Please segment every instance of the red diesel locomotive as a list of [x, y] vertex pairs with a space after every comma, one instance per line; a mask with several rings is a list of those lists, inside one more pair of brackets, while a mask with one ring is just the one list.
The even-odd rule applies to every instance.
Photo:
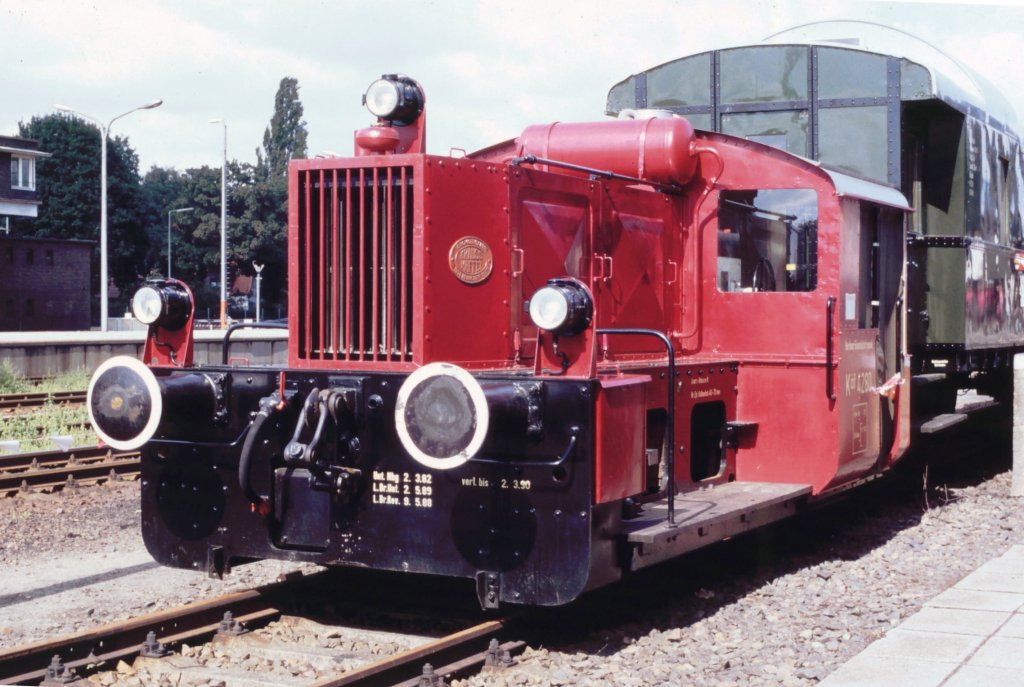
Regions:
[[[632, 76], [608, 95], [613, 121], [530, 126], [518, 138], [460, 158], [425, 153], [424, 90], [408, 76], [387, 75], [372, 84], [363, 99], [377, 123], [356, 133], [354, 157], [292, 161], [289, 174], [289, 360], [282, 367], [193, 364], [191, 293], [174, 279], [149, 282], [134, 298], [133, 311], [150, 329], [141, 360], [113, 357], [95, 372], [87, 401], [96, 431], [113, 447], [142, 447], [142, 534], [157, 561], [221, 574], [237, 561], [272, 558], [462, 577], [474, 581], [481, 604], [561, 604], [643, 567], [792, 514], [806, 503], [879, 476], [899, 460], [916, 431], [933, 431], [954, 422], [954, 391], [967, 384], [1004, 392], [1007, 360], [1021, 345], [1019, 275], [1013, 268], [1020, 228], [1021, 151], [1009, 125], [965, 107], [941, 76], [906, 57], [790, 38], [787, 42], [705, 53]], [[838, 95], [836, 82], [856, 73], [852, 94]], [[1003, 302], [979, 305], [978, 293], [1003, 292]], [[746, 80], [742, 68], [779, 71]], [[971, 219], [995, 214], [995, 228]], [[852, 155], [833, 159], [844, 144]]]

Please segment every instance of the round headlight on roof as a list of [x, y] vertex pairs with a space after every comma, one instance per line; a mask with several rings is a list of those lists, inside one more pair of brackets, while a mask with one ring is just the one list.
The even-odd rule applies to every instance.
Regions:
[[416, 81], [406, 76], [397, 74], [387, 74], [372, 82], [363, 96], [363, 103], [374, 116], [400, 126], [411, 124], [419, 117], [423, 110], [425, 99], [422, 88]]
[[162, 313], [163, 309], [163, 302], [159, 291], [155, 288], [151, 286], [144, 286], [135, 293], [131, 302], [131, 306], [133, 314], [137, 320], [146, 325], [150, 325], [156, 322]]
[[373, 115], [386, 120], [393, 114], [399, 103], [400, 97], [398, 85], [392, 81], [383, 78], [374, 81], [368, 88], [364, 97], [366, 107]]
[[590, 324], [593, 314], [593, 302], [589, 292], [584, 284], [575, 279], [550, 279], [547, 285], [537, 290], [530, 300], [529, 311], [531, 319], [537, 327], [561, 335], [574, 335], [580, 333]]
[[131, 304], [133, 314], [140, 322], [149, 326], [158, 326], [168, 329], [179, 329], [187, 323], [193, 308], [191, 295], [183, 284], [175, 280], [151, 280], [134, 294]]

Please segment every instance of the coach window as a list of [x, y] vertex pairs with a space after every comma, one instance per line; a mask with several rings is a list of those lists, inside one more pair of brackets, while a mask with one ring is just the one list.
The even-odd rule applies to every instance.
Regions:
[[817, 283], [817, 242], [818, 212], [816, 192], [808, 189], [759, 189], [725, 191], [721, 193], [718, 211], [719, 218], [717, 276], [719, 290], [723, 292], [805, 292], [815, 290]]
[[634, 108], [637, 106], [636, 99], [636, 88], [635, 77], [631, 76], [612, 87], [608, 95], [606, 110], [607, 114], [616, 114], [623, 109]]
[[673, 61], [648, 71], [646, 85], [647, 107], [665, 109], [685, 107], [711, 106], [711, 53], [704, 54]]
[[808, 156], [808, 134], [809, 116], [806, 110], [792, 111], [728, 113], [721, 116], [721, 132], [768, 145], [802, 156]]
[[807, 48], [802, 46], [761, 46], [720, 51], [721, 91], [721, 102], [725, 104], [744, 103], [760, 103], [778, 101], [805, 101], [808, 97]]

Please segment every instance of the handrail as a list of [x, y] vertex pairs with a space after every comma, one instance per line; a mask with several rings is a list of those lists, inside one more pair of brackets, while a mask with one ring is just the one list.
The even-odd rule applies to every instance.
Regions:
[[833, 335], [834, 323], [834, 315], [836, 300], [835, 296], [828, 296], [826, 304], [826, 389], [827, 396], [830, 401], [835, 401], [837, 397], [835, 393], [833, 377], [834, 355], [834, 339]]
[[229, 359], [229, 354], [230, 340], [233, 333], [238, 330], [247, 328], [260, 329], [288, 329], [288, 324], [270, 323], [236, 323], [229, 326], [226, 331], [223, 342], [222, 355], [222, 364], [227, 366]]

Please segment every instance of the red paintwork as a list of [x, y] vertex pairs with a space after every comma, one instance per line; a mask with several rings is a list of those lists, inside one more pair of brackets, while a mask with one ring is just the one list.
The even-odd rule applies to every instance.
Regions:
[[193, 327], [194, 313], [194, 299], [191, 291], [185, 283], [175, 279], [168, 279], [186, 290], [189, 300], [193, 305], [188, 314], [187, 322], [179, 329], [172, 330], [156, 326], [149, 326], [143, 349], [141, 359], [144, 364], [155, 367], [189, 367], [193, 365], [194, 355], [194, 331]]
[[[839, 237], [858, 231], [847, 216], [860, 202], [838, 198], [831, 178], [816, 165], [766, 146], [719, 134], [695, 132], [684, 119], [664, 119], [530, 126], [520, 138], [461, 159], [413, 154], [369, 154], [365, 129], [358, 157], [292, 162], [290, 169], [289, 247], [291, 334], [288, 364], [294, 368], [405, 370], [442, 360], [473, 370], [517, 369], [538, 375], [602, 380], [596, 420], [596, 502], [619, 499], [645, 488], [644, 443], [648, 411], [665, 408], [665, 352], [652, 337], [597, 337], [590, 331], [556, 341], [531, 325], [526, 306], [531, 294], [553, 277], [574, 277], [589, 286], [595, 299], [594, 328], [647, 328], [667, 332], [674, 343], [681, 378], [677, 392], [677, 479], [682, 490], [694, 488], [687, 451], [693, 408], [702, 402], [723, 402], [725, 419], [757, 424], [727, 456], [726, 468], [701, 483], [741, 480], [811, 484], [817, 494], [887, 466], [901, 454], [908, 441], [908, 388], [897, 391], [895, 443], [881, 446], [873, 344], [876, 330], [844, 329], [837, 316], [833, 323], [834, 366], [826, 366], [826, 303], [830, 296], [842, 307], [841, 263], [856, 266], [864, 259]], [[809, 188], [818, 194], [817, 289], [806, 293], [724, 293], [717, 290], [717, 207], [722, 189]], [[453, 244], [466, 236], [482, 240], [491, 250], [494, 271], [478, 285], [461, 282], [447, 262]], [[530, 154], [683, 187], [677, 194], [661, 193], [644, 184], [590, 179], [580, 173], [538, 165], [508, 166], [512, 154]], [[357, 249], [343, 244], [368, 226], [385, 228]], [[350, 282], [361, 273], [394, 275], [394, 281], [369, 281], [362, 293]], [[339, 308], [362, 324], [347, 333]], [[393, 247], [391, 233], [409, 236], [408, 245]], [[363, 204], [352, 205], [353, 189], [366, 189]], [[317, 252], [324, 242], [336, 245], [333, 256]], [[401, 188], [410, 189], [400, 202], [390, 200]], [[838, 398], [826, 395], [830, 377]]]
[[[685, 184], [692, 178], [697, 166], [697, 159], [692, 148], [694, 141], [694, 129], [685, 118], [654, 118], [580, 123], [555, 123], [528, 127], [518, 139], [517, 156], [534, 155], [539, 157], [593, 168], [666, 184]], [[575, 172], [558, 169], [559, 173], [580, 174]]]
[[647, 375], [630, 375], [601, 378], [595, 413], [595, 426], [616, 429], [595, 434], [594, 502], [599, 503], [622, 499], [642, 492], [644, 488], [645, 467], [644, 454], [645, 442], [644, 423], [651, 377]]
[[379, 154], [393, 152], [398, 148], [401, 138], [395, 127], [389, 126], [372, 126], [357, 131], [355, 135], [357, 149], [361, 149], [369, 153], [375, 153]]
[[420, 154], [426, 152], [426, 116], [424, 111], [415, 122], [404, 126], [397, 126], [382, 120], [377, 122], [374, 126], [362, 129], [355, 133], [355, 155], [360, 157], [390, 153], [395, 154]]

